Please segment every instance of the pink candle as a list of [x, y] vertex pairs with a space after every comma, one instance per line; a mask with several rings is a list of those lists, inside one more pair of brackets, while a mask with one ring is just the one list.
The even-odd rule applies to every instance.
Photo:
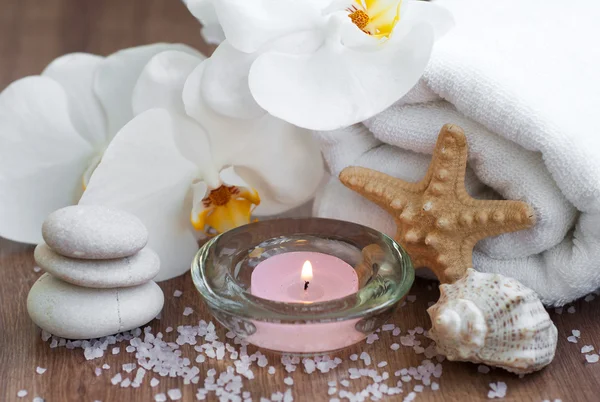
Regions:
[[[337, 257], [317, 252], [291, 252], [274, 256], [256, 266], [251, 276], [251, 293], [256, 296], [271, 300], [290, 303], [304, 303], [321, 302], [345, 297], [358, 291], [358, 277], [353, 267]], [[284, 324], [253, 321], [257, 331], [247, 339], [250, 343], [266, 348], [291, 353], [307, 353], [337, 350], [353, 344], [363, 339], [365, 335], [355, 329], [356, 319], [332, 322], [301, 324]]]
[[294, 303], [321, 302], [345, 297], [358, 291], [358, 277], [353, 267], [337, 257], [317, 252], [290, 252], [274, 256], [260, 263], [253, 271], [251, 277], [251, 293], [256, 296], [275, 301]]

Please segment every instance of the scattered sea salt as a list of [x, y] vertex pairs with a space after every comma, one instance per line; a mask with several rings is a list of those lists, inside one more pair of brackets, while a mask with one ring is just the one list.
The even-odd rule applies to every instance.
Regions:
[[96, 376], [100, 376], [102, 373], [102, 369], [98, 367], [96, 367], [94, 371], [94, 372]]
[[600, 356], [597, 354], [586, 354], [585, 357], [588, 363], [596, 363], [600, 360]]
[[577, 337], [573, 336], [570, 336], [567, 338], [568, 342], [575, 343], [579, 342], [578, 341]]
[[435, 391], [439, 390], [439, 384], [436, 382], [432, 382], [431, 384], [431, 388], [434, 392]]
[[36, 373], [42, 375], [40, 374], [44, 374], [47, 370], [48, 369], [44, 368], [38, 366], [37, 368], [36, 366]]
[[275, 374], [276, 370], [275, 371], [275, 367], [271, 366], [268, 369], [268, 374], [272, 374], [271, 375]]
[[183, 292], [179, 290], [175, 290], [173, 294], [174, 297], [179, 298], [182, 294]]
[[184, 316], [188, 316], [192, 314], [193, 313], [193, 309], [190, 307], [185, 307], [183, 314]]
[[581, 353], [586, 353], [590, 352], [594, 350], [594, 347], [591, 345], [586, 345], [581, 348]]
[[165, 330], [166, 333], [169, 333], [173, 331], [173, 328], [169, 326], [169, 328], [168, 326]]
[[394, 324], [386, 324], [381, 327], [382, 331], [390, 331], [394, 330], [395, 326]]
[[489, 385], [491, 389], [488, 393], [488, 395], [487, 395], [489, 399], [498, 398], [504, 398], [506, 395], [507, 387], [506, 383], [502, 382], [497, 382], [499, 383], [490, 383]]
[[568, 313], [571, 314], [575, 313], [576, 311], [575, 307], [574, 306], [570, 306], [567, 310]]
[[484, 365], [479, 365], [478, 368], [478, 372], [481, 373], [486, 374], [490, 372], [490, 368], [488, 366]]
[[366, 341], [367, 344], [373, 344], [377, 339], [378, 341], [379, 337], [376, 333], [372, 333], [367, 336]]
[[417, 385], [414, 387], [414, 391], [417, 392], [422, 392], [424, 389], [425, 388], [421, 385]]
[[416, 295], [408, 295], [406, 299], [410, 302], [413, 303], [416, 301], [417, 297]]
[[154, 378], [152, 378], [150, 382], [150, 386], [152, 387], [156, 387], [160, 382], [158, 379]]
[[167, 398], [165, 394], [163, 393], [159, 393], [154, 396], [154, 400], [157, 402], [163, 402], [167, 401]]
[[387, 364], [387, 361], [383, 361], [379, 363], [378, 362], [377, 367], [381, 368], [387, 366], [388, 362]]
[[118, 373], [113, 377], [111, 378], [111, 382], [114, 386], [122, 381], [122, 377], [120, 373]]
[[27, 390], [21, 390], [17, 392], [17, 396], [20, 398], [22, 398], [26, 396], [27, 396], [28, 393]]
[[364, 364], [367, 365], [367, 366], [371, 364], [371, 358], [369, 354], [365, 352], [362, 352], [360, 356], [360, 359], [363, 360]]
[[587, 302], [590, 302], [595, 299], [595, 296], [592, 294], [590, 294], [588, 295], [583, 299]]
[[561, 315], [563, 311], [563, 307], [557, 307], [556, 309], [555, 307], [555, 312], [560, 315]]
[[32, 401], [33, 402], [45, 402], [43, 398], [39, 397], [34, 397]]
[[393, 343], [390, 347], [391, 350], [398, 350], [400, 346], [398, 343]]
[[572, 335], [579, 338], [581, 334], [579, 330], [572, 330]]
[[126, 347], [126, 352], [131, 353], [135, 352], [136, 348], [134, 346], [130, 345]]
[[358, 359], [358, 355], [357, 354], [353, 354], [349, 356], [350, 360], [355, 361], [359, 360]]
[[129, 387], [131, 384], [131, 380], [128, 378], [126, 378], [121, 382], [120, 387], [125, 388]]
[[38, 266], [34, 266], [33, 269], [34, 272], [37, 273], [41, 271], [41, 268]]
[[180, 400], [182, 396], [180, 389], [171, 389], [167, 391], [167, 394], [171, 400], [175, 401], [176, 400]]
[[393, 336], [397, 336], [399, 335], [401, 331], [400, 328], [396, 327], [393, 331], [392, 334]]
[[284, 383], [289, 386], [293, 385], [294, 383], [293, 379], [291, 377], [287, 377], [284, 379]]
[[111, 352], [114, 356], [115, 355], [120, 353], [120, 348], [118, 347], [114, 347]]

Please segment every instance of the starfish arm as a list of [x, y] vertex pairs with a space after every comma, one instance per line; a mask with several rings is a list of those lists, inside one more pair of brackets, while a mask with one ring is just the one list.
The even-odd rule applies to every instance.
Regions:
[[349, 188], [378, 205], [385, 210], [393, 214], [397, 211], [402, 209], [411, 202], [415, 194], [423, 190], [422, 184], [418, 183], [409, 183], [377, 171], [362, 167], [351, 166], [343, 169], [339, 176], [340, 181]]
[[469, 206], [463, 208], [457, 217], [459, 228], [476, 237], [477, 241], [486, 237], [495, 236], [505, 233], [518, 231], [530, 228], [535, 224], [535, 215], [531, 206], [524, 202], [499, 200], [495, 201], [470, 199]]
[[434, 151], [431, 163], [427, 172], [424, 182], [428, 183], [427, 193], [438, 196], [453, 193], [457, 195], [459, 199], [470, 198], [464, 186], [465, 175], [467, 164], [468, 147], [465, 135], [462, 129], [458, 126], [451, 124], [445, 124], [441, 130]]

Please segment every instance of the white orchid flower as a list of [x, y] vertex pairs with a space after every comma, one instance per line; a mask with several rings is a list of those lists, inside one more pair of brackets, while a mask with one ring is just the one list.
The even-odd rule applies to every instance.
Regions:
[[41, 75], [22, 78], [9, 85], [0, 95], [0, 236], [24, 243], [38, 243], [42, 241], [41, 226], [43, 221], [52, 211], [77, 202], [90, 176], [115, 133], [132, 118], [131, 95], [139, 74], [150, 58], [158, 53], [171, 48], [198, 54], [194, 50], [182, 45], [155, 44], [126, 49], [105, 57], [81, 53], [69, 54], [58, 58], [48, 65]]
[[403, 96], [414, 86], [425, 70], [435, 39], [445, 33], [453, 24], [450, 14], [444, 9], [428, 2], [406, 0], [212, 0], [226, 39], [215, 52], [206, 68], [206, 79], [201, 90], [202, 95], [211, 108], [222, 114], [234, 117], [255, 118], [266, 112], [298, 126], [316, 130], [330, 130], [348, 126], [378, 114]]
[[204, 69], [209, 62], [183, 52], [169, 51], [155, 56], [144, 69], [134, 90], [133, 107], [137, 116], [118, 133], [106, 151], [102, 161], [96, 169], [81, 200], [80, 204], [100, 204], [127, 210], [140, 218], [149, 229], [149, 245], [161, 256], [161, 270], [156, 280], [165, 280], [185, 272], [198, 248], [197, 239], [202, 232], [220, 232], [250, 222], [250, 215], [275, 215], [300, 205], [312, 198], [320, 183], [324, 170], [320, 150], [309, 132], [268, 115], [252, 120], [232, 119], [215, 113], [206, 106], [200, 95], [199, 88], [203, 81]]
[[209, 44], [217, 45], [224, 41], [225, 36], [216, 14], [214, 7], [211, 0], [183, 0], [192, 15], [202, 24], [201, 35], [205, 42]]

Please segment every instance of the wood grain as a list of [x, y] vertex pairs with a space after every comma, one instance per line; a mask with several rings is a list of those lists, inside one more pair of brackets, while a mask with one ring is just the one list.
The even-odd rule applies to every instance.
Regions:
[[[178, 0], [0, 0], [0, 89], [21, 76], [39, 73], [52, 59], [67, 52], [84, 51], [106, 55], [121, 48], [159, 41], [187, 43], [205, 52], [212, 50], [201, 43], [198, 33], [200, 27]], [[150, 388], [148, 375], [140, 389], [122, 388], [110, 385], [110, 378], [119, 371], [121, 364], [135, 361], [133, 355], [125, 353], [123, 344], [119, 355], [109, 355], [95, 361], [85, 361], [82, 350], [52, 349], [40, 339], [39, 331], [26, 314], [26, 299], [29, 288], [41, 274], [33, 271], [32, 247], [0, 239], [0, 386], [0, 401], [30, 401], [37, 395], [48, 401], [152, 401], [155, 394], [174, 388], [181, 388], [185, 402], [195, 400], [197, 385], [184, 385], [180, 379], [162, 378], [159, 387]], [[600, 349], [600, 298], [591, 302], [575, 302], [576, 313], [551, 314], [559, 330], [559, 344], [555, 362], [542, 372], [520, 378], [499, 369], [486, 374], [479, 374], [474, 364], [444, 362], [439, 392], [427, 389], [416, 397], [418, 401], [485, 401], [490, 382], [505, 381], [508, 387], [507, 401], [538, 401], [559, 398], [565, 401], [599, 401], [600, 364], [588, 365], [579, 348], [590, 344]], [[299, 369], [291, 375], [295, 382], [292, 389], [296, 401], [328, 401], [326, 382], [347, 377], [350, 353], [369, 352], [375, 362], [388, 361], [386, 369], [397, 382], [393, 375], [396, 370], [417, 366], [425, 358], [406, 346], [392, 352], [389, 346], [400, 339], [386, 332], [374, 345], [361, 344], [339, 355], [345, 362], [335, 370], [326, 374], [305, 374]], [[210, 318], [193, 286], [190, 277], [186, 275], [160, 284], [166, 295], [166, 303], [161, 320], [151, 322], [154, 332]], [[428, 302], [436, 300], [438, 294], [430, 282], [418, 280], [412, 292], [417, 298], [414, 303], [408, 303], [392, 319], [404, 331], [419, 326], [427, 328], [430, 322], [425, 311]], [[277, 367], [277, 373], [271, 377], [265, 369], [255, 370], [257, 377], [252, 381], [244, 380], [244, 389], [251, 392], [254, 401], [287, 388], [283, 383], [284, 371], [276, 356], [268, 354], [269, 363]], [[211, 366], [222, 372], [231, 363], [226, 361], [211, 361], [200, 365], [202, 377]], [[581, 329], [581, 339], [578, 344], [568, 343], [567, 338], [573, 329]], [[97, 378], [94, 369], [107, 362], [112, 367]], [[193, 307], [194, 313], [188, 317], [181, 315], [186, 306]], [[43, 376], [35, 373], [37, 365], [49, 369]], [[181, 298], [171, 297], [175, 288], [184, 291]], [[404, 386], [404, 396], [417, 384], [413, 382]], [[22, 388], [29, 394], [21, 400], [16, 395]], [[366, 385], [362, 379], [351, 386]], [[386, 400], [402, 400], [390, 397]]]

